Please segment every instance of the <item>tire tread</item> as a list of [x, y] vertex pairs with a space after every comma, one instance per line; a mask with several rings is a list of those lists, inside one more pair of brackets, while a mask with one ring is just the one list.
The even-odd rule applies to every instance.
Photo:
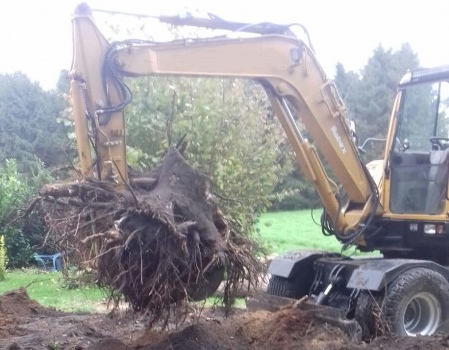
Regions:
[[293, 282], [289, 279], [283, 277], [277, 276], [271, 276], [267, 288], [267, 293], [271, 295], [289, 298], [298, 298], [300, 293], [300, 292]]

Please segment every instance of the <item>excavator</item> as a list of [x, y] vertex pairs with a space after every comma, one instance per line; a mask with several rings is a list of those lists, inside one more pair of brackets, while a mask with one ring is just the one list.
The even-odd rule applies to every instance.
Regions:
[[[365, 164], [352, 124], [347, 118], [345, 106], [333, 82], [327, 78], [314, 52], [305, 28], [299, 25], [229, 22], [218, 17], [200, 18], [189, 16], [160, 16], [159, 21], [173, 25], [207, 28], [233, 34], [162, 42], [135, 40], [109, 43], [97, 26], [89, 6], [83, 3], [77, 6], [72, 17], [74, 52], [70, 74], [74, 121], [81, 170], [84, 176], [93, 176], [94, 166], [100, 179], [124, 187], [128, 178], [124, 108], [132, 99], [123, 78], [142, 76], [227, 77], [253, 80], [262, 86], [293, 150], [298, 163], [308, 181], [313, 184], [323, 204], [322, 229], [325, 234], [335, 236], [344, 248], [352, 246], [362, 252], [379, 252], [381, 255], [351, 256], [327, 251], [300, 251], [288, 252], [273, 259], [268, 268], [271, 277], [265, 294], [272, 298], [305, 300], [305, 304], [342, 323], [364, 337], [369, 337], [380, 327], [400, 336], [431, 335], [449, 327], [449, 203], [448, 196], [449, 142], [449, 67], [423, 68], [407, 72], [398, 85], [382, 159]], [[296, 25], [305, 32], [304, 38], [298, 37], [293, 29]], [[95, 142], [95, 153], [91, 148], [91, 142]]]

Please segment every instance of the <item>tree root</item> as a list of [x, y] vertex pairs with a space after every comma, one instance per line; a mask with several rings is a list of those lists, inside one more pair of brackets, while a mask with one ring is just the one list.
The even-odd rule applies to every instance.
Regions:
[[248, 237], [237, 234], [214, 202], [209, 192], [210, 183], [208, 178], [188, 165], [176, 149], [172, 146], [167, 152], [160, 166], [149, 175], [130, 179], [131, 190], [118, 191], [112, 184], [90, 179], [70, 184], [45, 186], [40, 192], [41, 198], [47, 201], [47, 221], [56, 237], [55, 241], [59, 249], [71, 253], [79, 263], [89, 264], [97, 270], [98, 284], [106, 289], [112, 299], [124, 298], [135, 311], [150, 315], [150, 325], [161, 320], [165, 326], [178, 307], [188, 300], [201, 300], [212, 294], [226, 276], [223, 301], [226, 307], [231, 306], [242, 284], [246, 281], [251, 285], [256, 284], [262, 267], [255, 256], [255, 247]]

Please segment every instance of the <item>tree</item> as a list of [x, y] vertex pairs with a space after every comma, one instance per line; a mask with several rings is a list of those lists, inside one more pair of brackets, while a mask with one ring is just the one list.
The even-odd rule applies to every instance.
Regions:
[[[348, 116], [356, 122], [359, 139], [363, 142], [369, 137], [380, 138], [386, 138], [388, 125], [390, 118], [397, 86], [400, 80], [407, 70], [416, 68], [419, 64], [418, 56], [412, 49], [410, 45], [406, 43], [401, 46], [400, 50], [394, 51], [391, 49], [385, 50], [380, 44], [374, 51], [367, 64], [359, 74], [352, 72], [346, 72], [342, 64], [337, 64], [335, 80], [337, 86], [344, 100], [348, 110]], [[380, 159], [383, 155], [383, 143], [379, 144], [371, 144], [367, 160], [375, 158]]]
[[0, 237], [4, 236], [4, 244], [6, 248], [8, 267], [21, 267], [27, 264], [30, 259], [33, 252], [33, 245], [43, 236], [43, 231], [40, 226], [37, 230], [32, 228], [40, 225], [38, 217], [34, 217], [28, 221], [24, 222], [15, 220], [21, 208], [25, 207], [27, 202], [43, 184], [52, 180], [48, 172], [43, 169], [42, 163], [36, 160], [34, 167], [38, 171], [29, 179], [18, 172], [16, 161], [11, 159], [0, 164]]
[[13, 73], [15, 74], [0, 75], [0, 162], [10, 159], [16, 159], [19, 172], [30, 172], [35, 163], [35, 157], [39, 158], [47, 167], [59, 165], [67, 160], [66, 154], [69, 150], [69, 142], [63, 125], [56, 122], [59, 112], [63, 107], [62, 98], [55, 92], [45, 92], [37, 83], [33, 83], [23, 73]]

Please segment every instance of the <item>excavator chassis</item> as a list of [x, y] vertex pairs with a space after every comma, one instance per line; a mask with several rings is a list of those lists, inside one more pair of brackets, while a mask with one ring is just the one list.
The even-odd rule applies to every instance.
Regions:
[[[401, 283], [401, 277], [411, 271], [422, 270], [431, 271], [447, 281], [449, 277], [449, 270], [442, 266], [431, 261], [410, 259], [386, 259], [382, 257], [369, 257], [349, 258], [339, 254], [313, 251], [298, 251], [288, 253], [275, 258], [269, 266], [268, 271], [271, 276], [266, 293], [260, 292], [247, 300], [247, 308], [252, 309], [258, 309], [275, 310], [286, 306], [297, 307], [328, 323], [338, 326], [353, 340], [361, 340], [362, 334], [360, 320], [365, 318], [372, 311], [363, 309], [363, 305], [358, 303], [360, 295], [364, 293], [378, 297], [379, 304], [396, 283]], [[420, 331], [425, 334], [426, 330]], [[412, 330], [406, 332], [412, 333]]]

